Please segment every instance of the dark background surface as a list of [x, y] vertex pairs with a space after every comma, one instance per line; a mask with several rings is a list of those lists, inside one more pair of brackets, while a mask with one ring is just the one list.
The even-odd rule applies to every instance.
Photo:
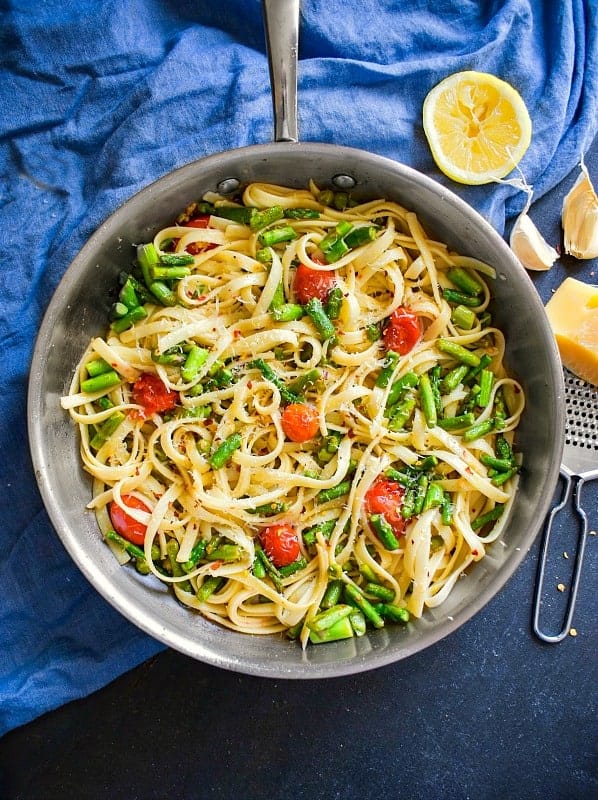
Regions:
[[[86, 699], [67, 704], [0, 739], [0, 799], [49, 800], [56, 798], [243, 798], [247, 800], [290, 798], [484, 798], [584, 800], [598, 797], [597, 623], [598, 605], [594, 582], [598, 560], [598, 536], [589, 535], [574, 624], [578, 633], [553, 646], [538, 642], [531, 630], [531, 604], [538, 552], [537, 542], [507, 586], [479, 614], [451, 636], [411, 658], [366, 674], [322, 681], [272, 681], [224, 671], [166, 650]], [[555, 589], [558, 582], [568, 583], [577, 540], [574, 524], [558, 526], [548, 570], [544, 627], [558, 627], [565, 597]], [[551, 245], [560, 242], [561, 202], [577, 176], [577, 169], [555, 190], [532, 206], [531, 216]], [[531, 275], [544, 301], [567, 275], [598, 284], [598, 260], [579, 262], [565, 256], [548, 272]], [[584, 496], [593, 532], [598, 526], [598, 482], [587, 486]], [[587, 159], [595, 185], [598, 181], [598, 148], [595, 143]]]

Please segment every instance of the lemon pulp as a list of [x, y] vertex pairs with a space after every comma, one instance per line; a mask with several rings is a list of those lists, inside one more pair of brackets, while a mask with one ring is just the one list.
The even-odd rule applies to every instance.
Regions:
[[491, 74], [465, 70], [447, 77], [433, 88], [425, 98], [423, 109], [423, 126], [434, 159], [438, 167], [453, 180], [467, 184], [482, 184], [507, 175], [521, 159], [528, 147], [531, 139], [531, 121], [523, 99], [511, 85]]

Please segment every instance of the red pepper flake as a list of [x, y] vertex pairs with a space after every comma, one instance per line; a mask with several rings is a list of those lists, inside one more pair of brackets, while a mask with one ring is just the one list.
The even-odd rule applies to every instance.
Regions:
[[242, 332], [236, 329], [233, 332], [233, 337], [236, 339], [242, 337]]
[[474, 556], [478, 556], [479, 554], [478, 550], [477, 549], [473, 549], [471, 552], [472, 555]]
[[347, 431], [347, 436], [351, 439], [355, 437], [356, 435], [352, 428]]
[[223, 561], [221, 560], [213, 562], [210, 566], [211, 571], [212, 570], [216, 570], [217, 569], [223, 565]]
[[250, 389], [254, 386], [253, 385], [252, 381], [248, 381], [247, 384], [246, 383], [248, 389]]

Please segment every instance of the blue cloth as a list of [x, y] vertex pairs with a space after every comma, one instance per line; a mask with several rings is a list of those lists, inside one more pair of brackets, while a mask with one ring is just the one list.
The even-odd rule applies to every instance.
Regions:
[[[94, 591], [72, 563], [52, 529], [38, 493], [28, 453], [26, 433], [26, 384], [34, 337], [47, 303], [68, 264], [101, 220], [148, 182], [195, 158], [226, 149], [271, 140], [273, 124], [260, 4], [258, 0], [176, 0], [45, 0], [0, 0], [0, 121], [1, 217], [0, 324], [3, 408], [0, 436], [2, 504], [0, 515], [0, 734], [54, 707], [95, 690], [163, 647], [129, 624]], [[572, 170], [597, 133], [598, 100], [597, 9], [593, 0], [412, 0], [365, 0], [353, 5], [337, 0], [304, 0], [302, 7], [299, 83], [300, 139], [352, 145], [405, 162], [443, 182], [486, 215], [500, 232], [524, 202], [523, 194], [508, 186], [463, 187], [453, 184], [436, 170], [421, 128], [421, 105], [428, 90], [449, 73], [470, 68], [495, 73], [520, 89], [533, 119], [534, 137], [520, 168], [540, 197]]]

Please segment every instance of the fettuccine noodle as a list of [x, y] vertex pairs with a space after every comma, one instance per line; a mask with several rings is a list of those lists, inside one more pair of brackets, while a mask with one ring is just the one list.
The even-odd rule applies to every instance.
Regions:
[[[385, 602], [416, 618], [445, 601], [459, 577], [499, 537], [517, 482], [511, 445], [525, 403], [521, 387], [504, 369], [505, 340], [487, 312], [491, 294], [492, 268], [452, 252], [442, 243], [428, 238], [415, 215], [390, 201], [376, 200], [338, 210], [312, 184], [307, 191], [254, 183], [245, 188], [239, 205], [260, 210], [280, 207], [283, 216], [259, 228], [218, 215], [231, 201], [210, 194], [207, 227], [195, 227], [196, 205], [155, 236], [152, 247], [160, 260], [167, 255], [193, 255], [177, 279], [165, 280], [177, 303], [162, 305], [154, 295], [131, 325], [115, 326], [89, 343], [62, 403], [80, 430], [82, 466], [93, 476], [92, 509], [105, 536], [114, 526], [108, 509], [119, 505], [145, 531], [138, 552], [108, 540], [122, 563], [131, 557], [140, 569], [171, 585], [179, 600], [219, 624], [244, 633], [269, 634], [290, 630], [306, 645], [331, 580], [355, 588], [383, 617]], [[298, 263], [314, 271], [331, 273], [339, 304], [332, 318], [334, 336], [327, 337], [305, 306], [286, 322], [275, 309], [297, 307], [295, 277]], [[395, 548], [387, 542], [371, 520], [375, 489], [394, 479], [404, 502], [396, 507]], [[290, 566], [277, 568], [260, 544], [263, 531], [282, 523], [296, 532], [300, 553]], [[389, 357], [384, 334], [395, 312], [405, 308], [418, 319], [420, 335], [406, 354]], [[307, 441], [291, 441], [284, 431], [284, 412], [290, 398], [315, 410], [318, 431]], [[137, 380], [151, 373], [177, 399], [171, 409], [149, 413], [134, 391]], [[328, 264], [321, 248], [346, 221], [352, 229], [373, 228], [372, 239], [338, 252]], [[455, 312], [461, 290], [452, 280], [455, 270], [465, 271], [480, 289], [466, 296], [465, 319]], [[105, 388], [89, 388], [90, 364], [104, 364], [119, 380]], [[263, 233], [290, 227], [294, 237], [268, 246]], [[195, 371], [182, 369], [193, 347], [202, 361]], [[474, 356], [471, 364], [461, 362], [447, 342]], [[435, 411], [425, 404], [424, 383], [434, 388]], [[214, 453], [229, 441], [231, 450], [214, 463]], [[463, 376], [455, 384], [446, 377], [460, 367]], [[399, 392], [397, 386], [404, 376], [416, 377]], [[380, 600], [372, 586], [384, 586], [387, 598]], [[312, 211], [294, 218], [287, 209]], [[450, 421], [464, 416], [468, 423], [461, 427]], [[135, 508], [122, 498], [138, 498]]]

